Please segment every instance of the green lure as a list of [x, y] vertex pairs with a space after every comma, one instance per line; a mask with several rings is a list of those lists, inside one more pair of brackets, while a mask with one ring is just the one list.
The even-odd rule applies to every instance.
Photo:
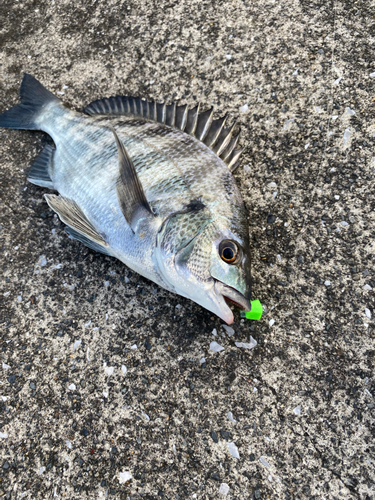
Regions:
[[262, 303], [258, 300], [253, 300], [255, 301], [251, 301], [251, 307], [250, 311], [241, 311], [240, 315], [243, 318], [255, 320], [260, 320], [262, 316], [263, 310]]

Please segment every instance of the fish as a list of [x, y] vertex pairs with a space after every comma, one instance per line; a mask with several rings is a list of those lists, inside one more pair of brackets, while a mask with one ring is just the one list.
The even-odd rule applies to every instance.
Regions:
[[166, 104], [130, 96], [116, 96], [97, 100], [87, 105], [82, 113], [72, 110], [31, 75], [25, 74], [20, 87], [20, 103], [0, 114], [0, 127], [43, 131], [52, 138], [54, 145], [47, 144], [29, 169], [27, 177], [31, 183], [58, 192], [44, 195], [46, 202], [66, 226], [67, 233], [93, 250], [118, 259], [131, 269], [169, 291], [189, 299], [215, 314], [229, 325], [234, 321], [232, 303], [247, 311], [251, 310], [251, 261], [247, 213], [233, 174], [243, 149], [236, 149], [239, 135], [234, 133], [235, 127], [226, 127], [227, 116], [213, 120], [214, 108], [201, 112], [199, 104], [191, 109], [186, 105]]

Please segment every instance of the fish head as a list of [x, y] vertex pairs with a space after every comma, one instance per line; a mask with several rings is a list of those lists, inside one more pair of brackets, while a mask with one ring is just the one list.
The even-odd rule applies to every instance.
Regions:
[[167, 219], [159, 232], [157, 240], [156, 258], [159, 272], [164, 280], [172, 291], [190, 299], [217, 315], [230, 325], [234, 321], [233, 313], [228, 304], [233, 303], [245, 310], [251, 310], [250, 299], [251, 294], [250, 277], [249, 241], [246, 228], [240, 231], [235, 231], [236, 225], [229, 226], [228, 221], [214, 220], [204, 209], [194, 213], [180, 213], [174, 214]]

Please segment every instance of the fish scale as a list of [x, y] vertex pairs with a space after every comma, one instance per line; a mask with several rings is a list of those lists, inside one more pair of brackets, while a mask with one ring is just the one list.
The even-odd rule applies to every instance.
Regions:
[[25, 75], [21, 88], [21, 103], [0, 115], [0, 127], [44, 130], [54, 141], [56, 147], [46, 146], [30, 169], [29, 180], [35, 184], [54, 189], [60, 194], [45, 194], [46, 201], [68, 227], [69, 234], [94, 250], [116, 257], [135, 271], [170, 291], [188, 298], [217, 314], [228, 323], [233, 322], [233, 313], [226, 302], [230, 300], [250, 311], [250, 255], [246, 212], [232, 172], [242, 150], [235, 150], [238, 138], [233, 132], [235, 127], [225, 128], [226, 117], [214, 121], [212, 108], [200, 114], [199, 105], [192, 109], [172, 103], [168, 105], [131, 97], [116, 96], [96, 101], [87, 106], [84, 114], [70, 110], [30, 75]]

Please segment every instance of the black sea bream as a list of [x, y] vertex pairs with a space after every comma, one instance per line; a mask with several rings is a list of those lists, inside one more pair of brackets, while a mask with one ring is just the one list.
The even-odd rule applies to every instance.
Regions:
[[168, 290], [188, 298], [216, 314], [229, 324], [233, 322], [233, 314], [226, 301], [232, 301], [245, 310], [250, 310], [250, 262], [248, 229], [244, 205], [232, 174], [241, 150], [235, 150], [238, 137], [233, 137], [233, 129], [224, 128], [225, 118], [212, 121], [213, 110], [198, 113], [198, 107], [188, 110], [187, 106], [166, 105], [131, 97], [113, 97], [92, 102], [85, 109], [85, 114], [72, 111], [31, 76], [26, 74], [21, 85], [21, 103], [0, 115], [0, 127], [41, 130], [50, 135], [56, 148], [47, 145], [30, 168], [28, 180], [34, 184], [56, 190], [59, 194], [46, 194], [46, 201], [68, 227], [68, 233], [89, 247], [120, 260], [133, 270]]

